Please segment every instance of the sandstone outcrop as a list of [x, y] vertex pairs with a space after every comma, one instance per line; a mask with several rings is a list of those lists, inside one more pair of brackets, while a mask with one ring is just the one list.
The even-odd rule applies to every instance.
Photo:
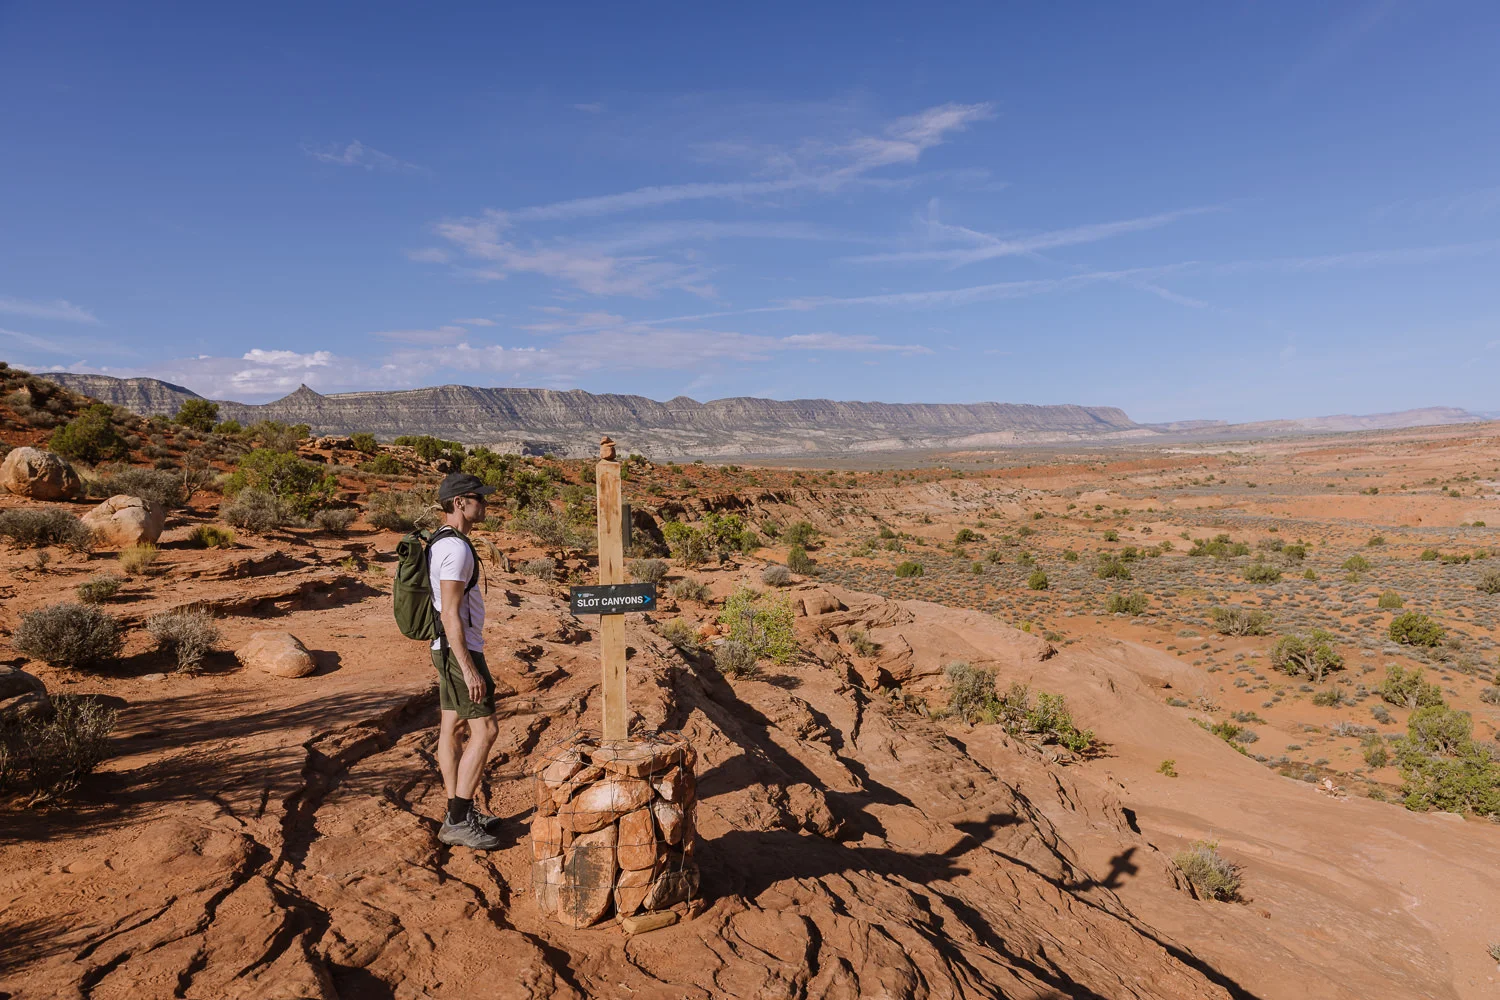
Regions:
[[23, 670], [7, 666], [0, 666], [0, 724], [16, 723], [30, 717], [51, 715], [52, 707], [45, 685], [39, 678]]
[[0, 487], [15, 495], [37, 500], [55, 500], [75, 498], [81, 494], [81, 482], [71, 465], [52, 452], [30, 447], [20, 447], [9, 452], [0, 464]]

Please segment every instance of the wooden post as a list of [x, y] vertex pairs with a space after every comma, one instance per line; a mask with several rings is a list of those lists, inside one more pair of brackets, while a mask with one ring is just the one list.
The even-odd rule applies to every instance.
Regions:
[[[596, 467], [596, 489], [599, 561], [599, 583], [604, 585], [626, 583], [623, 551], [620, 464], [616, 459], [614, 443], [606, 436], [600, 444], [600, 459]], [[626, 678], [625, 622], [623, 614], [609, 614], [600, 616], [603, 720], [602, 736], [605, 741], [624, 740], [628, 737], [628, 716]]]

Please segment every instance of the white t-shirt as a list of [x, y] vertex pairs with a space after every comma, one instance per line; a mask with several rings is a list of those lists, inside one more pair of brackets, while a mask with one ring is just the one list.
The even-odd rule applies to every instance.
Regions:
[[[439, 539], [431, 545], [429, 553], [429, 573], [433, 604], [438, 613], [442, 612], [441, 581], [458, 581], [466, 586], [474, 574], [475, 562], [465, 541], [461, 538], [449, 535]], [[482, 652], [484, 648], [483, 630], [485, 618], [485, 606], [480, 585], [476, 584], [466, 595], [459, 613], [467, 649]], [[433, 640], [433, 650], [441, 649], [441, 640]], [[456, 637], [449, 635], [449, 644], [456, 644]]]

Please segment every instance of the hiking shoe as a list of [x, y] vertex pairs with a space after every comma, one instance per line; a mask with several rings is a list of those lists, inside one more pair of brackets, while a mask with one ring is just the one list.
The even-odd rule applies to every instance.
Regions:
[[477, 850], [489, 851], [498, 848], [501, 843], [500, 838], [487, 832], [476, 811], [471, 811], [466, 820], [456, 823], [443, 822], [437, 838], [444, 844], [467, 847]]
[[488, 834], [498, 836], [502, 825], [502, 820], [481, 810], [476, 805], [472, 810], [472, 814], [478, 822], [481, 829]]

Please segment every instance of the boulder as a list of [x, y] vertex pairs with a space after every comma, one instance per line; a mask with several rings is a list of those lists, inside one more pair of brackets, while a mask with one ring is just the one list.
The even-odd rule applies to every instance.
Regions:
[[652, 787], [657, 796], [672, 802], [682, 802], [691, 796], [693, 778], [691, 772], [684, 771], [681, 767], [674, 766], [651, 780]]
[[138, 497], [123, 494], [110, 497], [91, 510], [80, 519], [94, 533], [96, 544], [106, 549], [118, 549], [136, 544], [157, 542], [164, 528], [166, 512], [160, 504]]
[[31, 447], [20, 447], [9, 452], [0, 464], [0, 487], [16, 495], [38, 500], [72, 499], [82, 494], [81, 481], [71, 466], [62, 458], [51, 452]]
[[652, 885], [643, 902], [644, 907], [648, 910], [664, 909], [695, 897], [699, 887], [699, 873], [697, 867], [686, 867], [679, 870], [663, 872]]
[[539, 781], [536, 785], [536, 810], [539, 815], [550, 816], [557, 814], [557, 804], [550, 789], [543, 783]]
[[811, 616], [820, 615], [845, 610], [845, 606], [836, 598], [825, 591], [820, 589], [807, 591], [801, 594], [801, 602], [806, 615]]
[[25, 671], [7, 666], [0, 666], [0, 723], [17, 723], [27, 718], [38, 717], [44, 718], [51, 715], [53, 709], [44, 684], [39, 678]]
[[683, 754], [682, 746], [676, 743], [647, 740], [621, 746], [603, 747], [593, 753], [592, 757], [595, 762], [613, 773], [641, 778], [662, 772], [681, 761]]
[[665, 843], [676, 845], [681, 842], [684, 829], [684, 811], [681, 805], [657, 799], [650, 806]]
[[626, 917], [636, 912], [642, 905], [651, 888], [650, 884], [637, 887], [618, 885], [614, 892], [614, 898], [616, 914], [620, 917]]
[[621, 868], [635, 870], [652, 868], [658, 860], [658, 846], [651, 808], [642, 808], [625, 815], [619, 820], [617, 850], [618, 861]]
[[559, 806], [558, 815], [563, 826], [577, 833], [586, 833], [614, 823], [620, 817], [645, 805], [652, 798], [650, 785], [642, 780], [612, 775], [585, 788], [574, 798]]
[[531, 826], [531, 835], [534, 859], [538, 861], [542, 861], [563, 855], [562, 827], [556, 816], [537, 816], [533, 818]]
[[612, 825], [576, 837], [565, 853], [563, 864], [563, 884], [559, 891], [559, 914], [564, 921], [576, 928], [588, 927], [602, 919], [608, 911], [612, 901], [616, 868], [616, 827]]
[[253, 633], [246, 645], [236, 651], [236, 657], [242, 665], [248, 668], [255, 668], [276, 676], [290, 678], [304, 677], [314, 672], [316, 665], [310, 653], [295, 636], [287, 632], [262, 631]]
[[560, 892], [563, 882], [563, 857], [559, 856], [536, 862], [532, 865], [532, 885], [538, 908], [544, 913], [557, 913], [560, 902]]
[[575, 748], [569, 748], [542, 769], [540, 775], [543, 781], [552, 788], [558, 788], [584, 767], [579, 751]]

